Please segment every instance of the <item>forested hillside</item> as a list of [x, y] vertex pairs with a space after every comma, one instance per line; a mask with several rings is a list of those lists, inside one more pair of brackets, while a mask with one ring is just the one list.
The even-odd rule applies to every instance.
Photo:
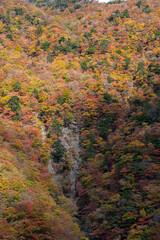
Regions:
[[95, 1], [59, 0], [0, 0], [0, 239], [5, 240], [132, 240], [160, 240], [160, 180], [159, 139], [160, 127], [159, 123], [160, 103], [159, 97], [160, 71], [160, 0], [132, 0], [101, 4]]

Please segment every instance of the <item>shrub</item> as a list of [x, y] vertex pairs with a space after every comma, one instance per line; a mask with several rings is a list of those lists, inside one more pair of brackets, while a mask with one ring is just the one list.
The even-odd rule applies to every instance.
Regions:
[[109, 95], [107, 91], [104, 95], [105, 102], [108, 104], [110, 104], [112, 101], [112, 97], [111, 99], [110, 93]]
[[117, 50], [116, 52], [117, 54], [121, 54], [123, 52], [121, 50]]
[[39, 98], [39, 93], [37, 89], [35, 88], [34, 87], [33, 93], [36, 99], [38, 100]]
[[85, 61], [84, 60], [81, 64], [81, 68], [84, 72], [87, 68], [87, 62]]
[[67, 83], [71, 81], [70, 77], [66, 74], [65, 75], [64, 73], [63, 78], [65, 81], [66, 83], [67, 81]]
[[51, 43], [47, 41], [43, 42], [41, 45], [41, 49], [43, 49], [45, 51], [48, 49]]
[[136, 6], [140, 8], [143, 3], [142, 0], [141, 0], [137, 2], [136, 5]]
[[66, 150], [62, 144], [61, 144], [60, 140], [57, 140], [57, 142], [56, 140], [52, 146], [53, 150], [53, 157], [54, 157], [56, 161], [59, 161], [63, 159], [61, 158], [65, 157], [65, 154]]
[[6, 36], [12, 41], [13, 41], [13, 38], [11, 34], [7, 34]]
[[10, 26], [4, 26], [4, 27], [6, 30], [6, 32], [10, 32], [11, 31]]
[[75, 6], [74, 4], [74, 9], [80, 9], [81, 7], [81, 5], [80, 4], [76, 4]]
[[146, 5], [143, 9], [142, 11], [148, 14], [153, 11], [149, 8], [149, 5]]
[[65, 45], [67, 46], [62, 46], [62, 53], [65, 54], [66, 54], [72, 51], [72, 50], [71, 46]]
[[58, 95], [57, 100], [57, 101], [61, 106], [64, 102], [64, 98], [60, 95]]
[[129, 66], [130, 62], [130, 58], [126, 57], [125, 58], [125, 62], [126, 66], [125, 64], [125, 70], [127, 70]]
[[18, 96], [12, 96], [8, 102], [11, 108], [14, 112], [18, 112], [20, 109], [20, 100]]
[[137, 52], [140, 52], [142, 49], [142, 47], [140, 43], [139, 44], [137, 47]]
[[122, 12], [121, 17], [121, 18], [125, 18], [123, 17], [129, 18], [130, 17], [128, 9], [126, 9]]
[[90, 54], [88, 55], [93, 54], [96, 52], [96, 49], [93, 43], [89, 43], [89, 47], [86, 52], [86, 54]]
[[143, 62], [139, 62], [138, 65], [138, 66], [137, 70], [142, 74], [146, 73], [145, 72], [144, 67], [144, 63]]
[[21, 15], [23, 15], [23, 11], [22, 8], [15, 8], [14, 10], [16, 14], [17, 15], [23, 16]]
[[154, 72], [156, 74], [160, 74], [160, 65], [157, 63], [151, 63], [151, 65], [150, 63], [148, 67], [150, 72]]
[[71, 45], [72, 49], [73, 49], [77, 50], [79, 46], [77, 42], [73, 42]]
[[16, 81], [14, 84], [13, 88], [15, 92], [18, 92], [21, 88], [19, 81]]
[[88, 136], [89, 141], [90, 139], [89, 147], [88, 145], [86, 149], [85, 156], [86, 158], [90, 158], [94, 157], [95, 153], [96, 153], [95, 150], [94, 144], [96, 143], [94, 134], [91, 130]]
[[106, 52], [108, 45], [108, 40], [104, 39], [100, 42], [100, 46], [99, 47], [102, 52]]
[[55, 117], [52, 122], [51, 127], [51, 128], [55, 134], [56, 133], [58, 135], [62, 132], [61, 127], [61, 125], [57, 119], [57, 117]]
[[12, 96], [8, 102], [9, 105], [12, 110], [16, 115], [11, 119], [16, 120], [21, 120], [21, 117], [19, 116], [20, 108], [21, 108], [20, 105], [20, 100], [18, 96]]
[[59, 39], [59, 43], [64, 42], [65, 42], [65, 37], [64, 36]]
[[115, 16], [113, 14], [108, 18], [109, 22], [115, 21], [114, 20]]
[[96, 31], [93, 27], [90, 32], [92, 33], [96, 33]]

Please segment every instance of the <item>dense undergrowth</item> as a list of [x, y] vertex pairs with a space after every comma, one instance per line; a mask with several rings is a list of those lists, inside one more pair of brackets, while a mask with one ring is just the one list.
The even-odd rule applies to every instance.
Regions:
[[[21, 240], [36, 239], [50, 240], [107, 239], [117, 240], [124, 239], [158, 240], [160, 235], [160, 189], [159, 140], [159, 85], [160, 63], [160, 5], [158, 0], [150, 0], [130, 1], [114, 4], [100, 4], [96, 2], [80, 1], [39, 1], [1, 0], [0, 5], [0, 155], [0, 239], [7, 240]], [[69, 159], [60, 141], [61, 126], [70, 124], [75, 121], [80, 130], [80, 135], [82, 150], [82, 157], [81, 172], [77, 180], [76, 207], [68, 197], [70, 192], [70, 185], [66, 178], [71, 167]], [[65, 180], [62, 187], [63, 193], [59, 190], [53, 181], [47, 167], [50, 152]], [[41, 125], [43, 123], [47, 131], [47, 139], [42, 140]], [[86, 233], [86, 239], [82, 232]]]

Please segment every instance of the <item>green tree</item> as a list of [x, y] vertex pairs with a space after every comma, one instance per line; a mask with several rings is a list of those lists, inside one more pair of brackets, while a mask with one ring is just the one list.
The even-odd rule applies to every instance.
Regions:
[[43, 49], [45, 51], [48, 49], [51, 43], [47, 41], [43, 42], [41, 45], [41, 49]]
[[85, 61], [84, 60], [81, 64], [81, 68], [84, 72], [87, 68], [87, 62]]
[[61, 144], [60, 140], [57, 140], [57, 142], [56, 140], [52, 146], [53, 152], [54, 161], [55, 159], [57, 162], [61, 161], [63, 157], [65, 157], [66, 150], [64, 146]]
[[55, 117], [52, 122], [51, 127], [51, 131], [55, 132], [54, 133], [58, 135], [62, 132], [61, 127], [61, 125], [57, 119], [57, 117]]
[[39, 98], [39, 93], [37, 89], [35, 88], [34, 87], [33, 93], [36, 99], [38, 100]]
[[13, 112], [16, 114], [13, 118], [13, 120], [21, 120], [21, 117], [19, 115], [21, 107], [20, 106], [20, 100], [18, 96], [12, 96], [8, 102], [9, 105]]
[[17, 80], [14, 84], [13, 88], [15, 92], [17, 92], [22, 89], [21, 88], [19, 81]]
[[88, 55], [93, 54], [96, 52], [96, 49], [93, 43], [89, 43], [89, 48], [86, 50], [86, 54], [90, 54]]

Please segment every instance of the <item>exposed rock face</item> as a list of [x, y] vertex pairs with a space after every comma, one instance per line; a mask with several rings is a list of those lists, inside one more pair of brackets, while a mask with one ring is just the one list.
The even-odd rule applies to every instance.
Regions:
[[[62, 127], [62, 134], [60, 138], [62, 144], [65, 148], [67, 151], [67, 155], [70, 160], [70, 165], [71, 167], [69, 175], [71, 191], [71, 198], [75, 199], [76, 189], [76, 179], [78, 174], [80, 170], [80, 165], [81, 159], [80, 154], [81, 156], [81, 150], [79, 136], [79, 130], [76, 124], [77, 123], [73, 123], [66, 127]], [[52, 174], [52, 179], [58, 186], [61, 190], [61, 183], [63, 180], [63, 176], [62, 174], [58, 174], [56, 170], [56, 164], [52, 158], [50, 158], [48, 164], [48, 169]], [[46, 135], [47, 133], [45, 129], [44, 125], [41, 124], [42, 138], [43, 142], [45, 142]]]
[[42, 135], [42, 140], [44, 144], [46, 136], [46, 131], [44, 125], [41, 124], [40, 127], [41, 127]]
[[81, 150], [79, 136], [79, 130], [75, 122], [66, 127], [62, 127], [62, 132], [61, 141], [63, 145], [66, 149], [67, 150], [67, 154], [70, 158], [71, 164], [70, 177], [71, 193], [71, 197], [74, 198], [75, 198], [76, 190], [76, 178], [80, 170], [80, 165], [81, 159], [80, 154], [81, 156]]

